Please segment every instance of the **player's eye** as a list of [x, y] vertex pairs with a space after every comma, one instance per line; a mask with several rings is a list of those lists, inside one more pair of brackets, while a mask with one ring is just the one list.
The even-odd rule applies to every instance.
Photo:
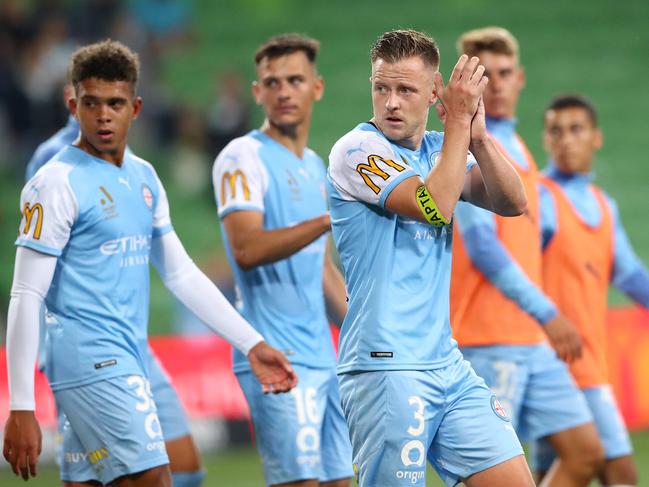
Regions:
[[264, 80], [264, 86], [268, 87], [269, 88], [273, 88], [277, 86], [278, 84], [278, 80], [276, 79], [271, 79], [273, 78]]
[[302, 77], [297, 76], [289, 78], [289, 81], [293, 86], [301, 84], [304, 80]]

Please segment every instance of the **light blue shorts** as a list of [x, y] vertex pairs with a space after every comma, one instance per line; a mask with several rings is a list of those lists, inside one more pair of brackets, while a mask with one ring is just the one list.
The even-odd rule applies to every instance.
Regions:
[[[604, 448], [606, 460], [610, 460], [632, 454], [633, 450], [628, 431], [609, 385], [600, 386], [582, 389], [594, 418], [595, 424]], [[548, 471], [556, 456], [554, 450], [546, 439], [541, 439], [530, 445], [531, 461], [534, 469]]]
[[353, 449], [353, 461], [360, 487], [392, 486], [426, 486], [426, 458], [449, 487], [472, 475], [522, 454], [523, 450], [508, 417], [494, 395], [474, 372], [466, 361], [459, 358], [455, 363], [441, 369], [421, 371], [408, 370], [359, 372], [340, 375], [339, 380], [343, 409], [349, 426]]
[[574, 381], [565, 363], [560, 360], [552, 348], [546, 343], [536, 345], [522, 346], [506, 346], [466, 347], [462, 348], [463, 355], [471, 364], [478, 375], [482, 377], [511, 416], [513, 424], [522, 441], [532, 441], [545, 436], [572, 428], [592, 421], [593, 419], [583, 394]]
[[254, 426], [257, 446], [261, 455], [266, 483], [270, 485], [308, 479], [318, 479], [323, 482], [352, 477], [351, 447], [347, 427], [341, 410], [335, 369], [316, 369], [298, 365], [293, 365], [299, 380], [298, 386], [288, 394], [262, 394], [260, 384], [251, 372], [238, 373], [237, 377], [249, 405]]
[[139, 374], [112, 378], [87, 385], [53, 392], [57, 403], [66, 420], [62, 423], [63, 445], [61, 468], [61, 480], [66, 481], [81, 482], [93, 480], [106, 484], [117, 478], [146, 470], [169, 463], [166, 451], [162, 430], [148, 380]]

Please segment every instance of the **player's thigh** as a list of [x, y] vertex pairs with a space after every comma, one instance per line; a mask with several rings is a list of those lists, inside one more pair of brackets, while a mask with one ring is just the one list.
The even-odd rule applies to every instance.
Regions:
[[507, 412], [515, 429], [518, 429], [518, 421], [527, 385], [528, 370], [524, 362], [514, 353], [509, 353], [512, 347], [498, 346], [491, 346], [487, 347], [466, 347], [462, 349], [463, 356], [471, 365], [476, 374], [483, 379]]
[[547, 343], [530, 348], [528, 359], [528, 366], [530, 370], [529, 380], [521, 411], [520, 427], [525, 433], [522, 437], [530, 441], [586, 424], [592, 421], [592, 415], [583, 394], [574, 381], [565, 363], [559, 359], [553, 349]]
[[55, 392], [57, 401], [68, 420], [82, 447], [85, 458], [92, 466], [95, 473], [95, 479], [107, 483], [117, 478], [145, 471], [168, 463], [162, 431], [148, 382], [142, 375], [130, 375], [117, 377], [86, 385]]
[[111, 487], [173, 487], [173, 484], [169, 467], [169, 465], [161, 465], [144, 471], [132, 474], [117, 479], [110, 483]]
[[494, 487], [499, 486], [533, 487], [536, 485], [529, 470], [524, 456], [520, 455], [511, 459], [475, 474], [464, 480], [464, 484], [468, 487]]
[[444, 413], [444, 380], [428, 371], [373, 371], [339, 376], [340, 391], [343, 411], [349, 428], [352, 445], [354, 468], [360, 487], [381, 485], [400, 486], [425, 485], [426, 453]]
[[601, 386], [583, 389], [583, 392], [593, 417], [601, 441], [604, 448], [606, 459], [613, 459], [631, 455], [633, 451], [632, 444], [625, 424], [612, 391], [609, 385]]
[[268, 485], [280, 484], [307, 479], [319, 479], [323, 476], [321, 459], [322, 425], [327, 400], [325, 387], [326, 381], [321, 369], [312, 369], [298, 365], [294, 365], [299, 381], [298, 386], [287, 394], [264, 394], [258, 381], [251, 372], [238, 373], [237, 377], [249, 405], [255, 431], [256, 443], [262, 459], [265, 477]]
[[446, 396], [447, 401], [445, 414], [428, 453], [430, 463], [447, 485], [454, 485], [459, 481], [469, 478], [479, 472], [489, 469], [523, 454], [523, 450], [508, 415], [494, 394], [486, 385], [482, 378], [478, 377], [466, 361], [459, 361], [451, 366], [447, 367], [445, 372], [449, 385]]
[[325, 372], [328, 376], [324, 385], [324, 391], [326, 395], [326, 408], [324, 414], [321, 431], [321, 450], [323, 475], [320, 481], [324, 484], [341, 479], [347, 479], [353, 475], [352, 462], [352, 453], [348, 427], [343, 414], [335, 369]]

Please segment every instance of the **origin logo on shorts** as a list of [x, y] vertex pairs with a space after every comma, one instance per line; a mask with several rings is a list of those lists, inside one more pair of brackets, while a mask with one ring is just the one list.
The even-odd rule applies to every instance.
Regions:
[[497, 416], [504, 421], [510, 422], [510, 419], [505, 409], [495, 395], [492, 395], [491, 400], [491, 405], [492, 409]]

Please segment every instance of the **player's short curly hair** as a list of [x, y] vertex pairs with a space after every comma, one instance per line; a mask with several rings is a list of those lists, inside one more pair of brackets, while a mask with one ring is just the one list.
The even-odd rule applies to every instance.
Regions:
[[312, 38], [296, 33], [287, 33], [285, 34], [277, 35], [270, 38], [259, 47], [255, 53], [254, 58], [255, 64], [258, 65], [264, 58], [273, 59], [300, 51], [304, 53], [309, 61], [314, 64], [320, 47], [320, 42]]
[[437, 69], [439, 65], [439, 50], [436, 41], [425, 33], [410, 29], [404, 29], [400, 30], [395, 30], [383, 33], [373, 44], [370, 51], [370, 59], [373, 64], [377, 59], [381, 59], [389, 63], [395, 63], [404, 59], [415, 56], [420, 56], [425, 63]]
[[103, 41], [81, 47], [73, 54], [69, 74], [69, 78], [77, 91], [80, 81], [92, 78], [96, 78], [107, 81], [124, 81], [130, 83], [134, 93], [136, 88], [139, 72], [139, 61], [138, 56], [122, 43], [108, 39]]
[[598, 116], [594, 105], [590, 99], [582, 95], [573, 93], [567, 93], [555, 97], [550, 101], [545, 110], [544, 114], [550, 111], [574, 108], [583, 109], [586, 113], [591, 122], [593, 127], [598, 127]]
[[485, 51], [497, 54], [502, 54], [514, 57], [518, 63], [519, 56], [519, 44], [515, 37], [507, 30], [501, 27], [491, 26], [468, 31], [461, 35], [457, 43], [457, 49], [459, 54], [466, 54], [470, 56], [479, 56], [480, 53]]

